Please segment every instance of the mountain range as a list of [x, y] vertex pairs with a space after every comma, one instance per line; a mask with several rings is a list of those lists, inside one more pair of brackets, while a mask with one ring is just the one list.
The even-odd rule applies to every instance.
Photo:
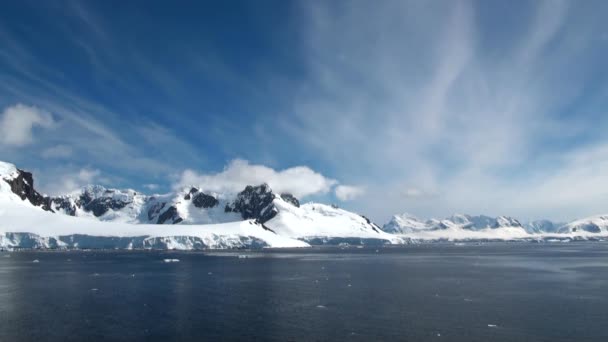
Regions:
[[132, 190], [111, 189], [98, 185], [90, 185], [75, 193], [58, 196], [46, 196], [35, 189], [33, 175], [6, 162], [0, 162], [0, 248], [151, 248], [170, 249], [243, 248], [270, 247], [304, 247], [327, 244], [397, 244], [423, 241], [490, 240], [539, 240], [602, 239], [608, 236], [608, 216], [600, 216], [579, 220], [566, 224], [542, 220], [523, 224], [515, 218], [504, 216], [495, 217], [456, 214], [444, 219], [421, 220], [410, 214], [396, 215], [381, 227], [362, 215], [330, 205], [318, 203], [303, 203], [290, 193], [274, 193], [269, 184], [251, 184], [237, 193], [213, 193], [196, 186], [186, 187], [166, 194], [148, 195]]

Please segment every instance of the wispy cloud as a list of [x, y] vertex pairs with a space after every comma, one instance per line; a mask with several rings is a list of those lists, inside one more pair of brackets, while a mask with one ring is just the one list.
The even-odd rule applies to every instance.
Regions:
[[[535, 174], [549, 175], [557, 170], [572, 175], [571, 164], [555, 162], [555, 153], [579, 154], [590, 148], [576, 148], [598, 122], [573, 117], [577, 102], [583, 95], [583, 88], [598, 81], [589, 71], [576, 74], [575, 65], [583, 58], [594, 58], [588, 42], [600, 16], [584, 11], [571, 11], [566, 1], [542, 1], [515, 8], [499, 16], [521, 20], [521, 13], [530, 13], [529, 20], [518, 27], [486, 26], [488, 8], [481, 2], [456, 1], [439, 5], [431, 3], [388, 1], [370, 8], [365, 2], [343, 8], [337, 3], [304, 3], [306, 30], [303, 49], [311, 76], [293, 92], [295, 121], [290, 118], [279, 123], [280, 127], [313, 150], [349, 181], [366, 184], [367, 194], [353, 204], [360, 210], [371, 210], [374, 217], [388, 217], [392, 212], [411, 211], [424, 216], [442, 216], [454, 211], [521, 214], [527, 217], [543, 216], [565, 218], [560, 208], [574, 205], [572, 201], [542, 201], [541, 196], [560, 192], [564, 184], [557, 181], [541, 186], [530, 181]], [[580, 179], [569, 177], [571, 187], [584, 186]], [[582, 196], [576, 200], [578, 211], [587, 201]], [[497, 41], [506, 29], [510, 42]], [[593, 144], [603, 145], [606, 140], [597, 135]], [[592, 161], [590, 168], [599, 167], [601, 161]]]
[[52, 146], [44, 149], [41, 154], [43, 158], [67, 158], [71, 157], [73, 153], [73, 149], [69, 146], [65, 145], [55, 145], [57, 146]]

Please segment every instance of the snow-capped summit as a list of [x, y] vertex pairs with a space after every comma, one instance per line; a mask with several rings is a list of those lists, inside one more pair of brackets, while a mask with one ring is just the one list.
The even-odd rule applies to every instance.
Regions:
[[244, 190], [237, 194], [236, 199], [225, 206], [225, 212], [231, 212], [240, 213], [243, 219], [255, 219], [262, 223], [266, 222], [275, 217], [278, 211], [273, 204], [276, 197], [268, 184], [264, 183], [257, 186], [247, 186]]
[[390, 222], [383, 226], [383, 230], [387, 232], [401, 234], [415, 232], [436, 230], [449, 229], [460, 229], [477, 231], [478, 230], [505, 228], [509, 227], [514, 228], [523, 228], [520, 222], [513, 218], [505, 216], [501, 216], [494, 218], [482, 215], [474, 216], [463, 214], [455, 214], [447, 218], [441, 220], [437, 219], [430, 219], [425, 221], [421, 220], [410, 214], [403, 214], [401, 215], [395, 215]]
[[495, 219], [495, 221], [491, 228], [493, 228], [514, 227], [523, 228], [522, 224], [516, 219], [511, 217], [504, 216], [500, 216]]
[[400, 234], [405, 233], [418, 231], [420, 230], [431, 229], [441, 222], [438, 221], [436, 222], [423, 221], [419, 219], [416, 216], [406, 213], [398, 215], [394, 215], [389, 222], [382, 227], [382, 230], [388, 233], [396, 233]]
[[557, 229], [559, 233], [608, 233], [608, 215], [599, 215], [574, 221]]

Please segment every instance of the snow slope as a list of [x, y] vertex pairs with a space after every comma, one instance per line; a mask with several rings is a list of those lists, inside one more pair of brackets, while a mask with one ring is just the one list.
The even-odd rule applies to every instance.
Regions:
[[599, 215], [574, 221], [559, 228], [558, 231], [560, 233], [587, 233], [604, 234], [608, 234], [608, 215]]
[[[0, 246], [5, 248], [16, 247], [66, 247], [91, 248], [108, 247], [182, 249], [264, 247], [308, 247], [307, 243], [276, 234], [251, 221], [241, 221], [223, 224], [201, 225], [180, 225], [132, 224], [121, 222], [105, 222], [90, 218], [82, 218], [55, 214], [33, 206], [17, 197], [0, 196]], [[29, 239], [35, 241], [23, 241]]]
[[297, 207], [285, 201], [280, 197], [276, 196], [273, 203], [278, 212], [276, 216], [264, 224], [268, 227], [280, 235], [303, 240], [341, 238], [355, 238], [375, 240], [382, 240], [388, 243], [399, 243], [402, 241], [395, 236], [382, 231], [379, 227], [364, 217], [345, 210], [327, 205], [316, 203], [308, 203], [301, 206]]
[[460, 214], [455, 214], [443, 220], [431, 219], [425, 221], [421, 220], [410, 214], [403, 214], [401, 215], [395, 215], [383, 228], [384, 231], [399, 234], [447, 230], [451, 230], [458, 231], [462, 230], [467, 231], [483, 231], [493, 229], [499, 229], [510, 228], [509, 230], [514, 232], [519, 231], [525, 234], [525, 230], [518, 220], [505, 216], [501, 216], [494, 218], [482, 215], [475, 216]]

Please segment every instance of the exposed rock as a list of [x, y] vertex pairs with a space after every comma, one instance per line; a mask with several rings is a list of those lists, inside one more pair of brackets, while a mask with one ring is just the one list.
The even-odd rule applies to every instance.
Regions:
[[198, 188], [192, 187], [188, 193], [184, 196], [184, 200], [190, 200], [192, 195], [198, 192], [199, 190]]
[[164, 212], [160, 215], [157, 224], [162, 224], [167, 223], [172, 224], [176, 224], [183, 221], [183, 218], [180, 217], [176, 207], [175, 206], [171, 206]]
[[126, 202], [107, 197], [103, 197], [101, 198], [97, 198], [83, 205], [83, 209], [86, 211], [90, 211], [97, 217], [101, 216], [110, 210], [110, 209], [115, 210], [119, 210], [130, 204], [130, 202]]
[[359, 214], [360, 216], [366, 220], [366, 223], [370, 225], [375, 232], [379, 233], [380, 227], [369, 219], [369, 218], [363, 215]]
[[298, 199], [296, 197], [289, 193], [283, 193], [280, 195], [283, 200], [297, 207], [300, 207], [300, 203]]
[[68, 197], [61, 197], [55, 197], [49, 198], [50, 208], [54, 211], [62, 211], [66, 214], [72, 216], [76, 216], [77, 204]]
[[274, 206], [273, 203], [275, 196], [269, 186], [265, 183], [258, 186], [247, 186], [243, 191], [238, 194], [236, 199], [231, 203], [227, 204], [225, 208], [225, 212], [235, 212], [240, 213], [243, 219], [256, 219], [259, 223], [264, 223], [275, 217], [278, 211]]
[[151, 221], [156, 217], [157, 217], [164, 207], [165, 207], [166, 203], [164, 202], [158, 202], [153, 205], [152, 205], [148, 211], [147, 216], [148, 216], [148, 220]]
[[37, 192], [34, 188], [34, 182], [33, 178], [32, 173], [21, 170], [18, 170], [18, 175], [11, 179], [3, 179], [11, 186], [11, 191], [17, 195], [23, 200], [27, 200], [35, 206], [39, 206], [43, 209], [47, 211], [53, 211], [50, 207], [50, 201], [48, 197], [44, 196]]
[[111, 189], [107, 189], [102, 186], [96, 185], [85, 187], [76, 202], [77, 206], [88, 212], [92, 212], [94, 216], [98, 217], [103, 215], [111, 209], [114, 210], [119, 210], [132, 203], [133, 198], [136, 196], [136, 193], [131, 193], [128, 191], [122, 191]]
[[210, 195], [208, 195], [202, 192], [198, 192], [192, 197], [192, 201], [195, 207], [200, 208], [211, 208], [216, 206], [220, 203], [219, 202], [216, 198]]

